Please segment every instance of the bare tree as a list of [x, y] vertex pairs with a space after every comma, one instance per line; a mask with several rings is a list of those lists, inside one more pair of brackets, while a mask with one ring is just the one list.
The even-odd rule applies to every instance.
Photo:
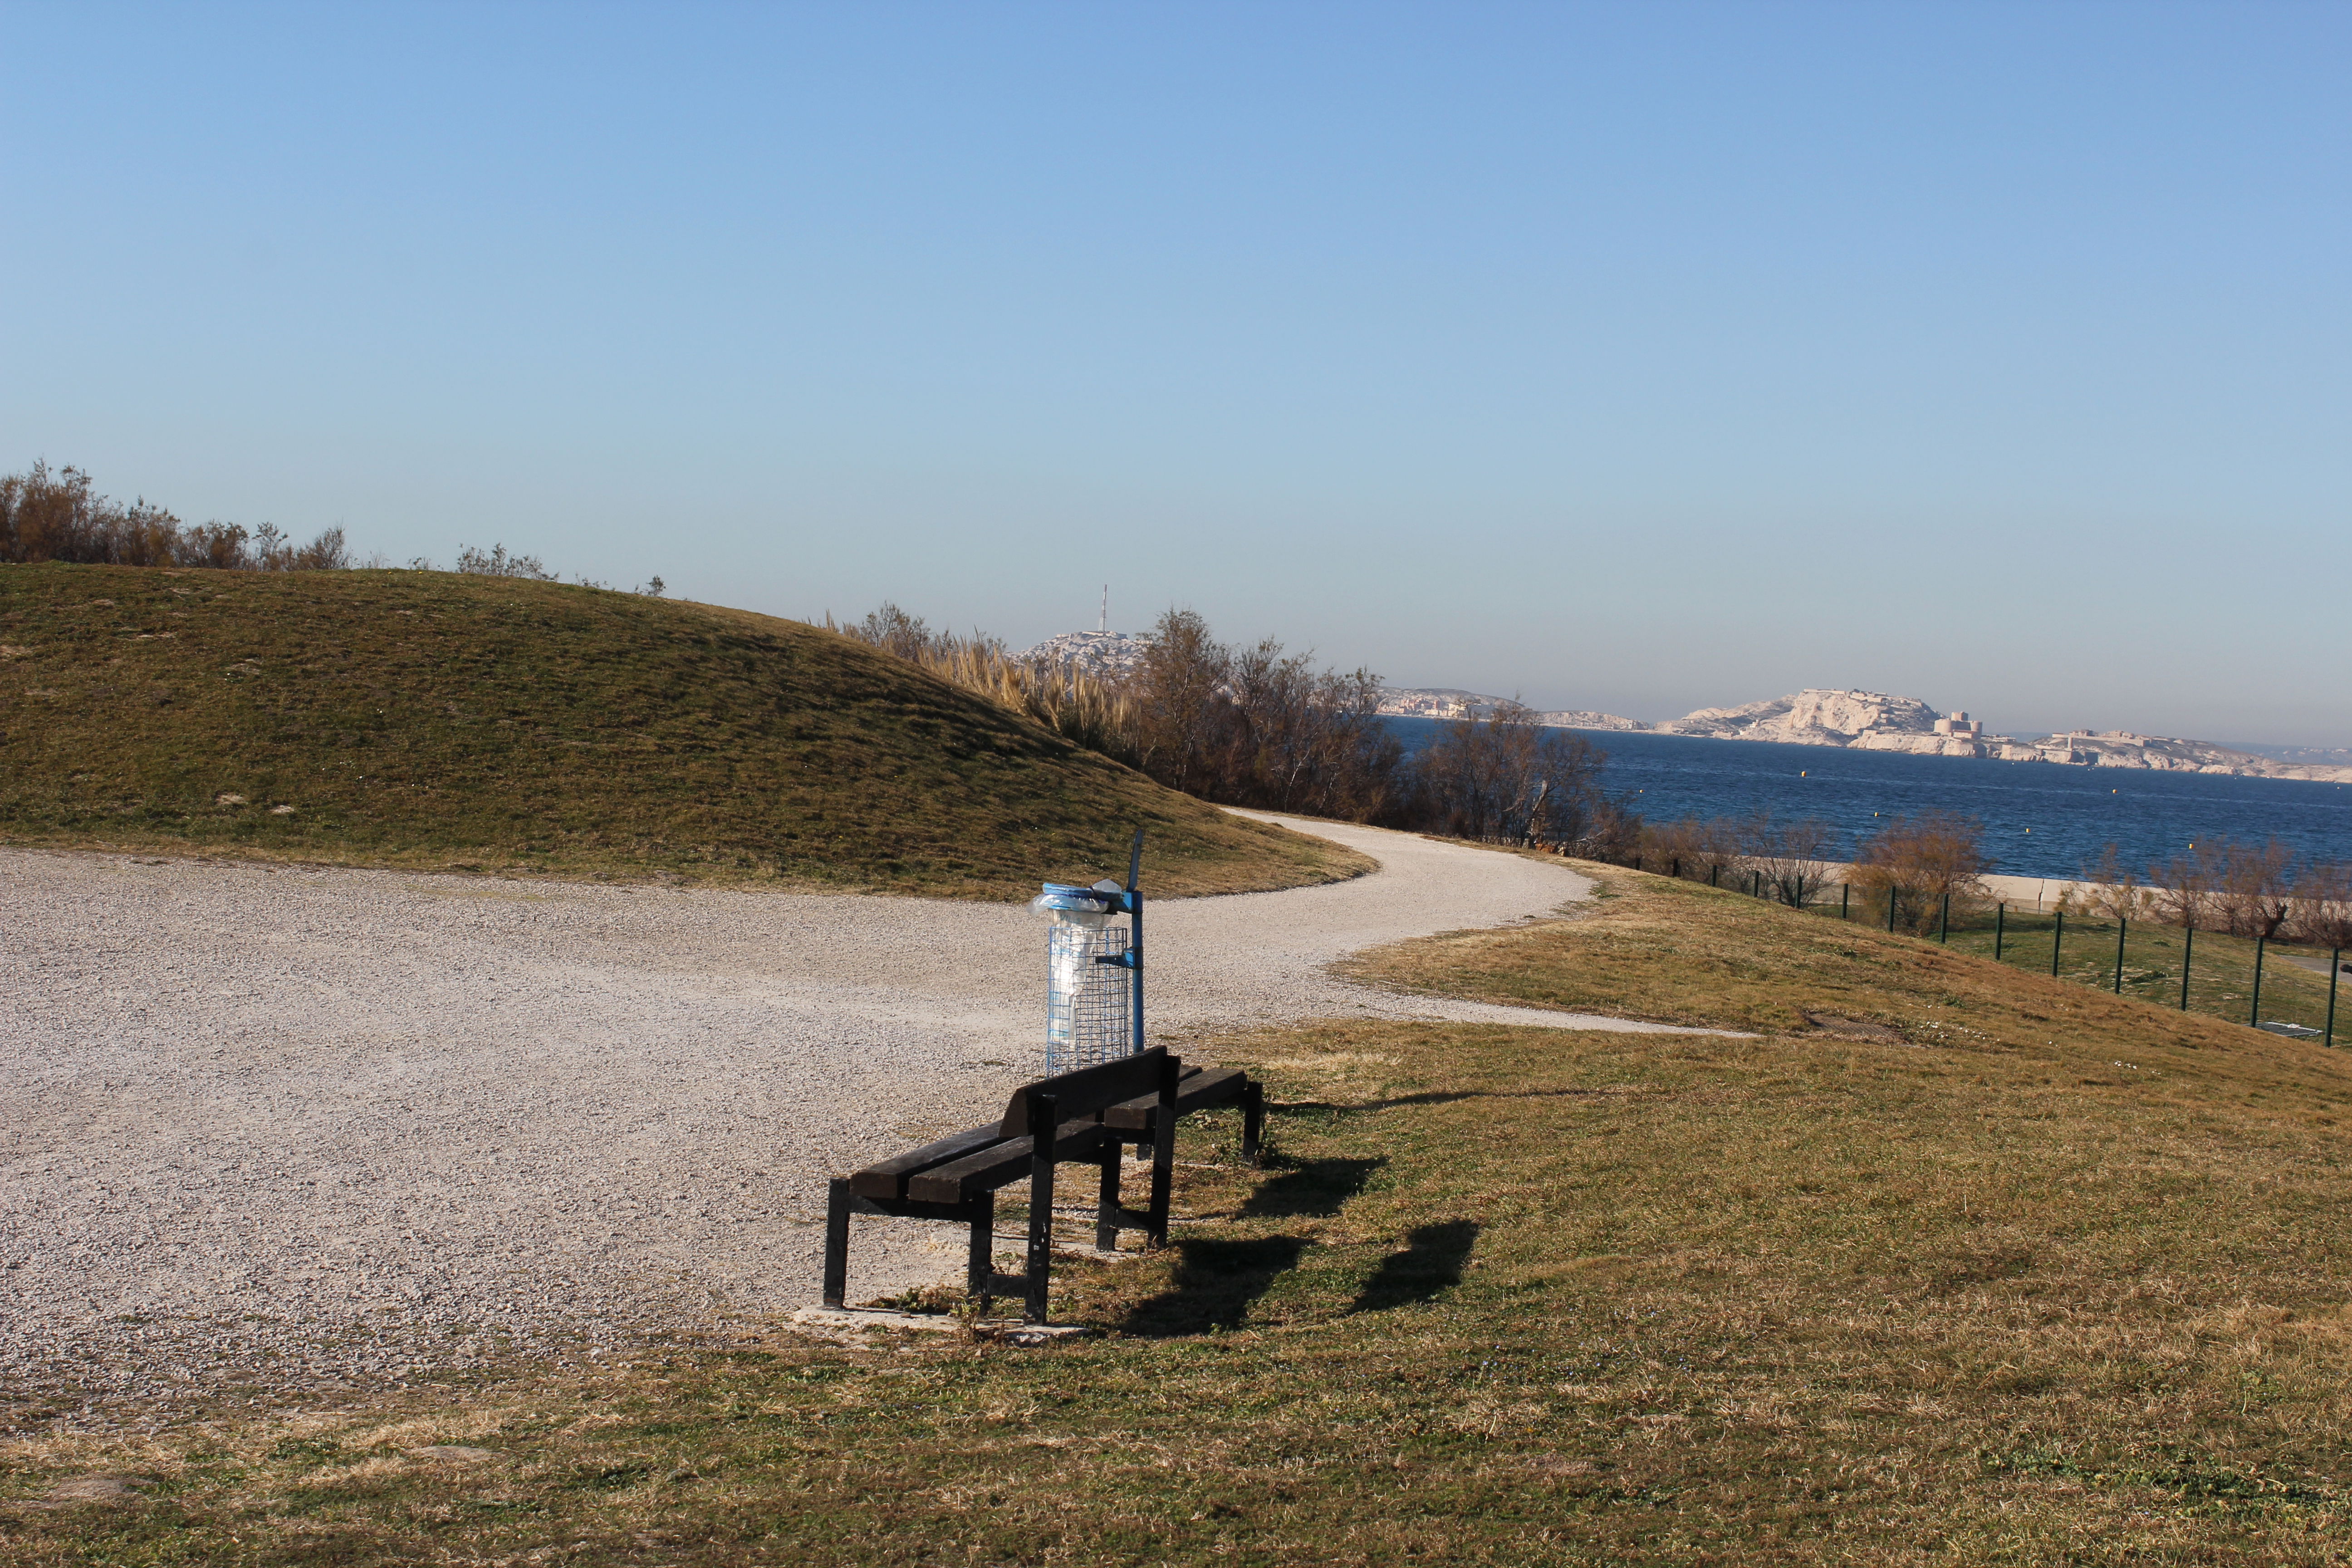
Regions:
[[[2112, 841], [2105, 845], [2099, 861], [2081, 864], [2078, 879], [2061, 894], [2058, 908], [2070, 911], [2076, 910], [2105, 919], [2161, 919], [2168, 904], [2167, 895], [2157, 888], [2142, 886], [2139, 878], [2123, 868], [2119, 847]], [[2151, 880], [2157, 875], [2151, 867]]]
[[1272, 638], [1239, 649], [1219, 642], [1198, 613], [1172, 608], [1155, 624], [1136, 674], [1119, 683], [1013, 658], [993, 638], [942, 635], [890, 603], [858, 622], [834, 629], [898, 655], [1053, 727], [1066, 737], [1135, 766], [1164, 784], [1208, 800], [1520, 843], [1582, 844], [1596, 831], [1638, 831], [1639, 819], [1608, 807], [1596, 785], [1603, 756], [1578, 735], [1540, 725], [1516, 702], [1449, 727], [1433, 748], [1412, 760], [1380, 712], [1381, 682], [1371, 671], [1318, 669], [1310, 653], [1291, 654]]
[[2273, 837], [2259, 847], [2225, 839], [2221, 847], [2221, 882], [2219, 904], [2225, 929], [2239, 936], [2268, 938], [2276, 936], [2293, 912], [2296, 866], [2292, 851]]
[[1485, 716], [1452, 721], [1420, 758], [1419, 776], [1433, 829], [1457, 837], [1517, 843], [1572, 844], [1586, 838], [1598, 798], [1597, 780], [1604, 756], [1580, 734], [1539, 724], [1531, 710], [1515, 701], [1499, 705]]
[[2295, 940], [2333, 949], [2352, 946], [2352, 868], [2342, 864], [2316, 864], [2305, 867], [2294, 887], [2294, 913], [2290, 926]]
[[1863, 845], [1854, 867], [1853, 882], [1874, 896], [1892, 900], [1894, 921], [1923, 933], [1933, 928], [1947, 896], [1956, 900], [1982, 899], [1986, 894], [1980, 878], [1989, 866], [1980, 850], [1981, 826], [1976, 820], [1937, 811], [1895, 818]]
[[1728, 819], [1686, 816], [1673, 822], [1641, 825], [1636, 855], [1644, 868], [1702, 881], [1715, 881], [1738, 869], [1741, 863], [1735, 826]]
[[2221, 841], [2200, 838], [2185, 856], [2179, 856], [2161, 866], [2150, 865], [2147, 877], [2154, 894], [2153, 912], [2158, 919], [2193, 929], [2210, 930], [2221, 928]]
[[1130, 685], [1138, 723], [1137, 749], [1143, 771], [1175, 789], [1215, 799], [1223, 760], [1232, 746], [1226, 689], [1231, 674], [1232, 654], [1213, 637], [1204, 618], [1192, 611], [1171, 609], [1160, 617], [1145, 648], [1141, 668]]
[[1368, 818], [1382, 815], [1394, 795], [1403, 750], [1378, 714], [1380, 682], [1366, 669], [1347, 673], [1314, 670], [1310, 655], [1287, 656], [1270, 639], [1230, 656], [1225, 696], [1230, 703], [1223, 787], [1254, 804], [1319, 816]]
[[[1649, 829], [1642, 816], [1631, 807], [1629, 796], [1610, 796], [1596, 788], [1588, 806], [1581, 834], [1564, 835], [1559, 842], [1561, 852], [1607, 863], [1626, 864], [1644, 855]], [[1685, 875], [1695, 874], [1685, 867]]]
[[[555, 574], [546, 571], [540, 558], [509, 551], [501, 542], [488, 551], [462, 544], [456, 559], [455, 570], [459, 574], [543, 581], [555, 581]], [[273, 539], [265, 542], [265, 550], [276, 542]]]
[[87, 472], [69, 466], [55, 472], [37, 461], [26, 474], [0, 476], [0, 561], [22, 563], [51, 562], [132, 566], [173, 566], [268, 571], [338, 570], [350, 564], [342, 530], [328, 529], [308, 546], [296, 546], [272, 525], [264, 524], [251, 533], [240, 526], [217, 522], [186, 525], [167, 510], [141, 499], [126, 506], [99, 494]]
[[1829, 881], [1829, 853], [1836, 839], [1834, 828], [1815, 816], [1788, 821], [1776, 820], [1769, 811], [1761, 811], [1738, 824], [1736, 842], [1748, 868], [1759, 874], [1762, 887], [1791, 908], [1802, 908]]
[[954, 640], [949, 634], [934, 632], [922, 618], [910, 614], [887, 600], [879, 608], [867, 614], [860, 622], [838, 628], [848, 636], [911, 662], [925, 663], [950, 653]]

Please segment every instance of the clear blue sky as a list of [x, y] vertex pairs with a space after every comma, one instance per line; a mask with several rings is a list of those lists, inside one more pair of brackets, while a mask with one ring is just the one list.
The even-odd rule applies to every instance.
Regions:
[[2224, 740], [2352, 745], [2352, 5], [852, 5], [0, 6], [0, 179], [11, 221], [0, 258], [0, 468], [77, 462], [112, 493], [305, 534], [331, 522], [394, 560], [499, 541], [572, 572], [785, 614], [859, 613], [883, 599], [1020, 642], [1092, 623], [1103, 581], [1127, 629], [1172, 603], [1409, 685], [1455, 685], [1654, 718], [1818, 684], [1895, 689], [2025, 731], [2089, 723]]

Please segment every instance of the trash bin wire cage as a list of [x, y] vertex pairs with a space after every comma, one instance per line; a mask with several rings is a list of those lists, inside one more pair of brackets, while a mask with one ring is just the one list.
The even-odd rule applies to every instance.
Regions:
[[1134, 1053], [1132, 994], [1124, 961], [1129, 949], [1128, 929], [1109, 923], [1093, 931], [1079, 923], [1056, 921], [1048, 931], [1046, 1071], [1058, 1073], [1124, 1058]]
[[[1050, 918], [1047, 950], [1046, 1071], [1059, 1073], [1124, 1058], [1143, 1049], [1142, 899], [1139, 885], [1143, 833], [1139, 827], [1134, 834], [1126, 887], [1107, 879], [1088, 887], [1047, 883], [1031, 909]], [[1111, 916], [1125, 914], [1126, 925], [1111, 924]]]

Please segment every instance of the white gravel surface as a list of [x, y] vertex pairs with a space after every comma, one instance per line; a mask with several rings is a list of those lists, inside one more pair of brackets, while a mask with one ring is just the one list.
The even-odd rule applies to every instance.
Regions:
[[[1044, 926], [1018, 908], [910, 900], [591, 886], [0, 851], [0, 1386], [16, 1405], [72, 1414], [248, 1383], [331, 1389], [493, 1363], [516, 1351], [593, 1356], [656, 1329], [784, 1310], [813, 1300], [824, 1177], [993, 1114], [1013, 1085], [1040, 1071]], [[1154, 1034], [1341, 1013], [1640, 1028], [1611, 1019], [1396, 996], [1332, 979], [1322, 967], [1346, 952], [1420, 933], [1498, 925], [1555, 910], [1590, 889], [1566, 868], [1352, 826], [1294, 823], [1379, 857], [1379, 873], [1328, 887], [1148, 905], [1149, 997]], [[852, 1262], [855, 1296], [957, 1275], [961, 1243], [941, 1226], [863, 1225]]]

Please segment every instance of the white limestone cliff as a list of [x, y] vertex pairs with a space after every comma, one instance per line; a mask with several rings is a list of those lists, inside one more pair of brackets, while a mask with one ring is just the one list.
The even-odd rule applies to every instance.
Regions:
[[[1586, 710], [1547, 710], [1533, 714], [1538, 723], [1583, 730], [1658, 733], [1958, 757], [2352, 783], [2352, 766], [2284, 761], [2201, 742], [2126, 731], [2070, 731], [2031, 741], [1985, 733], [1963, 715], [1943, 713], [1915, 698], [1858, 689], [1809, 689], [1785, 696], [1731, 707], [1707, 708], [1653, 725], [1619, 715]], [[1066, 633], [1027, 651], [1025, 658], [1076, 663], [1116, 679], [1130, 675], [1142, 662], [1144, 639], [1118, 634]], [[1383, 690], [1379, 711], [1396, 716], [1449, 719], [1484, 717], [1507, 700], [1459, 689], [1388, 688]]]

